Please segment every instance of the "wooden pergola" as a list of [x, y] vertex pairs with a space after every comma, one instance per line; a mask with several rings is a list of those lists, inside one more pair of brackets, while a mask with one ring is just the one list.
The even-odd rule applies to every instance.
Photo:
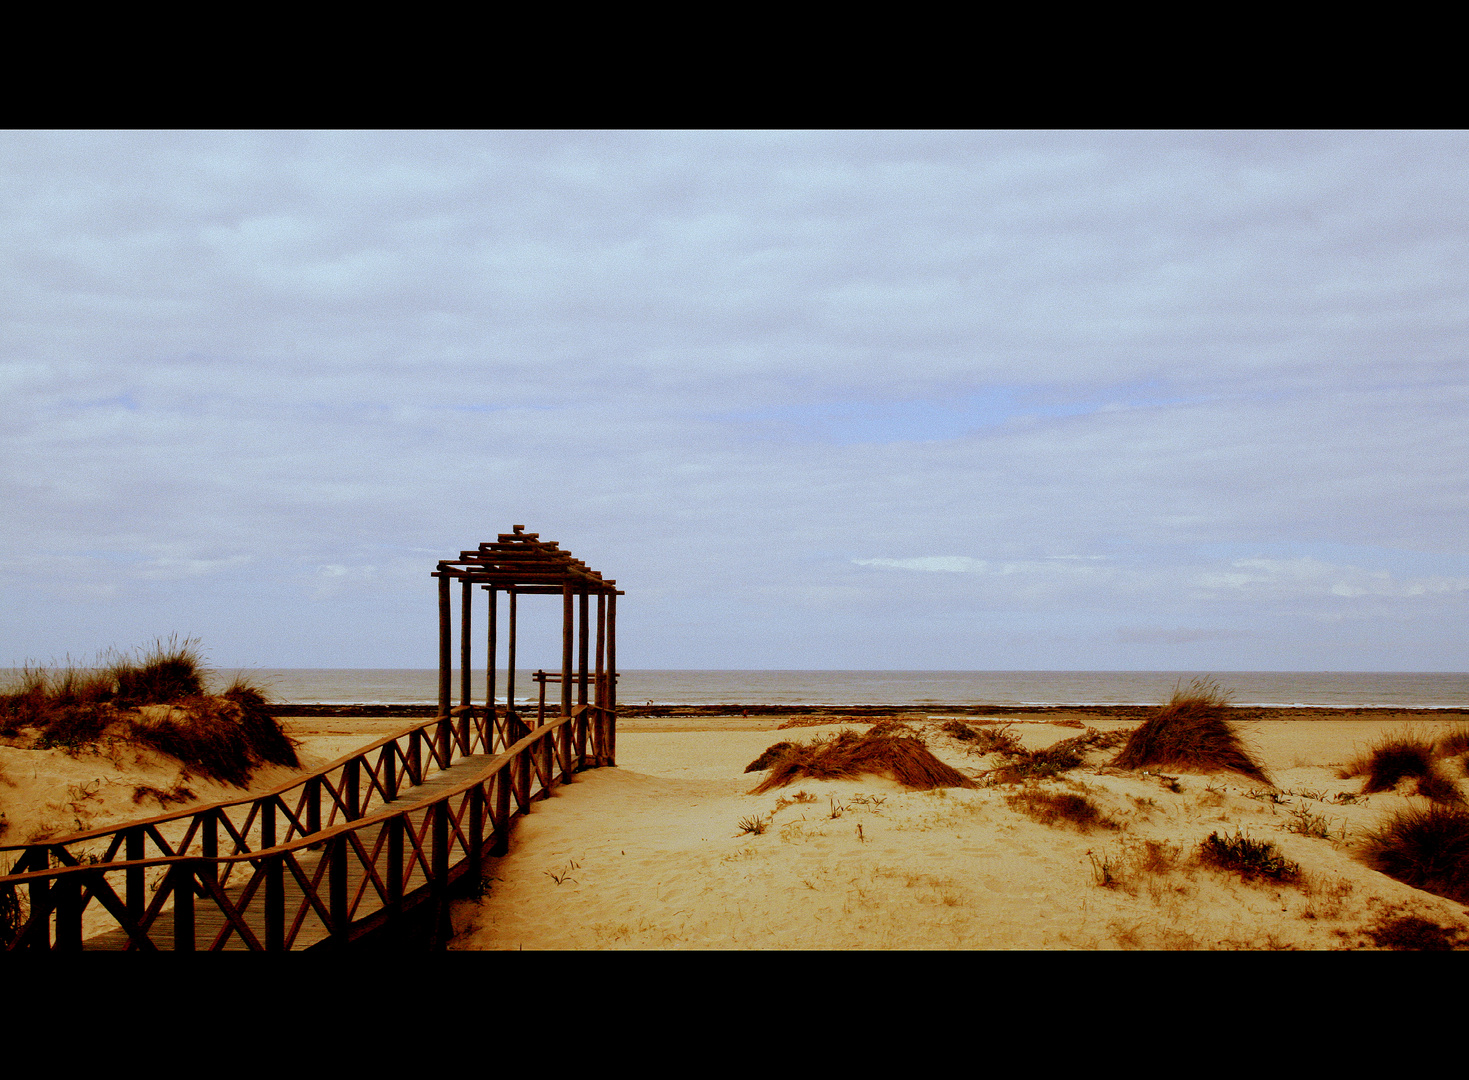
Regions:
[[[496, 707], [496, 666], [499, 592], [508, 596], [506, 707], [502, 736], [510, 744], [529, 730], [515, 708], [517, 597], [521, 595], [562, 595], [561, 716], [572, 715], [574, 686], [577, 706], [591, 704], [611, 712], [616, 707], [616, 584], [549, 541], [514, 524], [512, 532], [437, 564], [439, 619], [439, 716], [448, 717], [453, 709], [451, 581], [460, 581], [460, 707], [471, 707], [472, 633], [472, 597], [476, 584], [488, 593], [486, 711], [499, 728]], [[595, 659], [591, 652], [590, 597], [596, 595]]]

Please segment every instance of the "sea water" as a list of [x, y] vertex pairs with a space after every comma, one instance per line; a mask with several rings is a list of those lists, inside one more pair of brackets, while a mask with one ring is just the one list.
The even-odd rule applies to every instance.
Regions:
[[[1281, 707], [1306, 706], [1353, 707], [1469, 707], [1469, 673], [1384, 672], [940, 671], [630, 670], [619, 674], [618, 700], [625, 704], [915, 705], [922, 707], [987, 704], [1039, 705], [1058, 704], [1155, 705], [1166, 701], [1175, 689], [1196, 677], [1213, 678], [1236, 704]], [[260, 669], [246, 672], [279, 701], [296, 703], [433, 704], [438, 700], [438, 671], [431, 669]], [[534, 704], [539, 689], [528, 671], [516, 671], [515, 698], [522, 706]], [[472, 675], [474, 701], [484, 701], [485, 676], [483, 670]], [[497, 701], [505, 702], [505, 671], [497, 673]], [[559, 683], [547, 686], [548, 702], [560, 702]], [[454, 672], [454, 701], [459, 695], [459, 675]], [[226, 681], [235, 672], [221, 672]]]

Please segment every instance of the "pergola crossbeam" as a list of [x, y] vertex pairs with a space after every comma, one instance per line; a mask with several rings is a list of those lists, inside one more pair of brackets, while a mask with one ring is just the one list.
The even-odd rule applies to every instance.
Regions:
[[[487, 672], [485, 705], [495, 730], [501, 731], [508, 744], [529, 730], [516, 709], [514, 693], [517, 633], [517, 597], [521, 595], [562, 595], [562, 716], [572, 713], [574, 684], [576, 706], [591, 705], [609, 720], [608, 736], [613, 737], [616, 693], [615, 640], [616, 597], [621, 594], [614, 579], [606, 579], [551, 541], [543, 541], [517, 524], [511, 534], [499, 534], [497, 541], [459, 552], [459, 558], [440, 560], [431, 576], [438, 579], [440, 641], [439, 715], [449, 717], [453, 706], [453, 633], [451, 581], [460, 581], [460, 706], [471, 706], [469, 670], [473, 656], [471, 610], [474, 585], [487, 591]], [[508, 665], [503, 726], [496, 707], [496, 646], [498, 639], [498, 592], [506, 592]], [[596, 650], [592, 655], [591, 607], [588, 599], [595, 594]]]

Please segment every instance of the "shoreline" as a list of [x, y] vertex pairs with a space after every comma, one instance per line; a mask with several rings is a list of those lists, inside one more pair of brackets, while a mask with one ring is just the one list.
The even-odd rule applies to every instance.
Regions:
[[[1025, 704], [950, 704], [870, 705], [736, 704], [686, 704], [620, 705], [617, 711], [620, 718], [641, 719], [711, 717], [830, 717], [834, 719], [878, 719], [936, 715], [953, 716], [1038, 717], [1049, 719], [1144, 720], [1162, 705]], [[1275, 706], [1235, 705], [1231, 708], [1238, 720], [1360, 720], [1383, 721], [1469, 717], [1469, 707], [1435, 706]], [[284, 717], [432, 719], [438, 714], [435, 704], [360, 703], [352, 704], [282, 702], [275, 705], [277, 715]], [[548, 702], [548, 714], [555, 712]]]

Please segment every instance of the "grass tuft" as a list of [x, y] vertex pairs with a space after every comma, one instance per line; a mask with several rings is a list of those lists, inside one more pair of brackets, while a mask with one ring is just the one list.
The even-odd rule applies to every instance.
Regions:
[[747, 768], [747, 772], [767, 767], [769, 774], [750, 794], [758, 794], [787, 785], [802, 777], [817, 779], [847, 779], [866, 774], [886, 775], [907, 787], [920, 790], [948, 787], [977, 787], [973, 780], [936, 758], [919, 739], [911, 735], [865, 734], [845, 730], [832, 737], [820, 738], [810, 743], [776, 743]]
[[204, 695], [208, 670], [203, 660], [198, 639], [188, 638], [181, 641], [174, 635], [165, 641], [159, 638], [147, 652], [140, 651], [137, 661], [122, 659], [113, 664], [112, 673], [116, 686], [116, 699], [119, 707], [130, 708], [144, 705], [167, 704]]
[[205, 694], [206, 670], [195, 639], [178, 640], [176, 635], [131, 658], [119, 658], [97, 668], [66, 667], [53, 671], [27, 666], [15, 684], [0, 691], [0, 734], [15, 736], [23, 726], [37, 729], [35, 746], [77, 753], [95, 744], [115, 723], [137, 740], [206, 774], [241, 787], [247, 784], [254, 768], [261, 763], [300, 767], [295, 745], [281, 728], [264, 693], [248, 680], [238, 679], [218, 697]]
[[1300, 865], [1284, 858], [1271, 842], [1253, 840], [1238, 832], [1232, 837], [1214, 832], [1200, 844], [1199, 857], [1203, 865], [1237, 873], [1247, 881], [1263, 877], [1278, 881], [1293, 881], [1300, 877]]
[[1006, 798], [1007, 805], [1043, 824], [1052, 825], [1068, 824], [1085, 833], [1097, 827], [1115, 829], [1119, 826], [1104, 814], [1100, 807], [1087, 796], [1069, 792], [1052, 792], [1033, 786]]
[[1125, 769], [1139, 769], [1149, 766], [1181, 766], [1203, 771], [1232, 771], [1268, 784], [1269, 780], [1263, 769], [1246, 750], [1229, 719], [1229, 696], [1212, 680], [1195, 679], [1185, 688], [1177, 688], [1168, 703], [1154, 716], [1132, 731], [1112, 765]]
[[761, 835], [766, 832], [768, 825], [766, 818], [759, 815], [755, 815], [741, 819], [737, 823], [737, 835]]
[[1461, 723], [1438, 739], [1435, 748], [1438, 755], [1445, 757], [1459, 757], [1469, 754], [1469, 724]]
[[1441, 803], [1464, 803], [1464, 797], [1456, 782], [1446, 774], [1436, 760], [1434, 745], [1425, 739], [1407, 732], [1384, 735], [1363, 754], [1347, 764], [1341, 771], [1343, 777], [1365, 776], [1363, 793], [1393, 792], [1404, 779], [1416, 780], [1416, 794]]
[[1378, 948], [1402, 951], [1451, 951], [1458, 947], [1463, 938], [1463, 931], [1455, 927], [1446, 927], [1420, 916], [1408, 915], [1385, 915], [1376, 923], [1363, 932]]
[[1361, 859], [1372, 868], [1409, 885], [1463, 903], [1469, 903], [1469, 810], [1462, 806], [1433, 803], [1426, 807], [1402, 811], [1362, 839], [1360, 851]]

